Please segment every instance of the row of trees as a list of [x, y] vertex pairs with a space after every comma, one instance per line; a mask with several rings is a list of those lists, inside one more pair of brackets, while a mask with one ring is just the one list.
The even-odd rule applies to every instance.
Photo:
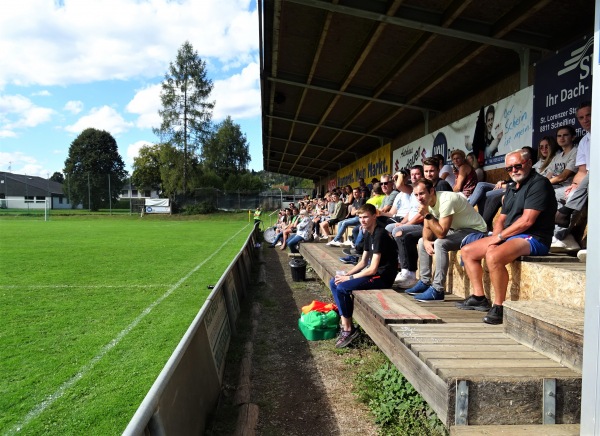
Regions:
[[[140, 189], [152, 189], [172, 199], [191, 199], [197, 189], [210, 187], [228, 191], [259, 191], [265, 188], [265, 184], [258, 175], [247, 171], [250, 158], [247, 140], [240, 127], [229, 117], [217, 125], [212, 124], [212, 112], [215, 103], [209, 99], [213, 88], [212, 82], [207, 76], [206, 65], [189, 42], [185, 42], [178, 51], [175, 61], [171, 62], [162, 85], [160, 98], [162, 107], [159, 111], [161, 125], [153, 130], [159, 139], [158, 143], [142, 148], [133, 165], [132, 183]], [[126, 180], [127, 174], [115, 140], [108, 132], [91, 128], [83, 131], [71, 144], [64, 170], [67, 191], [73, 204], [81, 204], [93, 210], [107, 206], [110, 200], [116, 201]], [[106, 174], [111, 174], [110, 191], [95, 188], [106, 185]]]

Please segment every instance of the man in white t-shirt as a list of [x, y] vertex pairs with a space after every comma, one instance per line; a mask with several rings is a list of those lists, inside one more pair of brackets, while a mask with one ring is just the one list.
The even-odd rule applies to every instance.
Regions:
[[[462, 240], [469, 234], [487, 231], [487, 225], [483, 219], [462, 194], [451, 192], [436, 192], [431, 181], [426, 179], [419, 179], [413, 187], [413, 194], [421, 204], [419, 214], [424, 217], [424, 224], [422, 237], [418, 243], [420, 281], [405, 292], [411, 295], [415, 295], [415, 300], [423, 302], [444, 300], [447, 273], [449, 266], [449, 252], [459, 250]], [[435, 256], [435, 275], [432, 274], [432, 260]]]

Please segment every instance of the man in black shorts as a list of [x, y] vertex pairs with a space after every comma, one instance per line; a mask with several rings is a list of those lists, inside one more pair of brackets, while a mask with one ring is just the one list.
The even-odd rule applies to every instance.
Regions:
[[359, 334], [358, 329], [352, 325], [353, 307], [352, 290], [362, 290], [390, 288], [394, 281], [397, 271], [397, 257], [396, 244], [384, 227], [377, 224], [377, 211], [374, 205], [366, 204], [359, 208], [357, 213], [361, 225], [365, 231], [363, 255], [358, 264], [342, 275], [337, 275], [330, 280], [331, 291], [341, 317], [341, 331], [336, 344], [337, 348], [347, 347]]
[[[548, 178], [541, 176], [533, 169], [530, 151], [523, 149], [509, 153], [505, 157], [506, 170], [513, 181], [507, 187], [500, 217], [495, 222], [492, 235], [468, 243], [461, 248], [462, 260], [469, 278], [473, 286], [474, 293], [466, 301], [456, 304], [460, 309], [489, 311], [482, 321], [489, 324], [502, 324], [503, 307], [508, 285], [508, 273], [506, 265], [521, 256], [532, 255], [546, 255], [549, 251], [554, 229], [554, 219], [557, 207], [554, 190]], [[494, 293], [494, 304], [492, 308], [484, 293], [483, 280], [482, 258], [486, 260]]]

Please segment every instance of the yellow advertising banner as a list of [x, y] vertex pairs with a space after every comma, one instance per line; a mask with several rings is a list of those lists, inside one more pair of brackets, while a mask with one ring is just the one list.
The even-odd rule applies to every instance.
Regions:
[[382, 174], [390, 173], [391, 169], [391, 144], [389, 143], [367, 155], [359, 159], [354, 163], [343, 168], [337, 172], [337, 186], [341, 186], [350, 185], [354, 187], [358, 186], [358, 179], [363, 178], [368, 185], [373, 177], [379, 179]]

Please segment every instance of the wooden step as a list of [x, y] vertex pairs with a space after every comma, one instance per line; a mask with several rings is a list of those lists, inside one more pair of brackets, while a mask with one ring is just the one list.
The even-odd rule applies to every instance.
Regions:
[[[548, 300], [565, 307], [583, 310], [585, 301], [586, 276], [585, 272], [586, 264], [579, 262], [576, 257], [564, 255], [539, 256], [541, 257], [528, 256], [510, 263], [507, 267], [509, 274], [509, 283], [506, 301], [541, 301]], [[447, 290], [454, 294], [465, 298], [472, 294], [472, 289], [470, 281], [463, 266], [460, 265], [460, 254], [453, 251], [450, 255], [451, 265], [448, 276]], [[484, 261], [484, 289], [488, 298], [493, 300], [494, 292], [490, 282], [489, 275]]]
[[551, 301], [507, 301], [504, 305], [504, 330], [507, 335], [543, 354], [575, 370], [582, 372], [584, 314], [583, 310], [563, 307]]
[[[554, 379], [556, 384], [556, 421], [562, 423], [578, 423], [580, 414], [581, 374], [532, 350], [504, 334], [502, 326], [492, 326], [482, 323], [445, 323], [385, 324], [362, 304], [356, 304], [355, 309], [355, 319], [435, 411], [445, 425], [450, 426], [456, 423], [457, 388], [462, 382], [468, 386], [468, 410], [465, 418], [471, 425], [509, 424], [543, 424], [543, 388], [545, 379]], [[437, 310], [428, 308], [435, 315]], [[463, 311], [466, 315], [475, 311]]]
[[553, 425], [513, 425], [509, 426], [503, 425], [471, 426], [452, 426], [450, 429], [450, 436], [541, 436], [579, 436], [580, 432], [580, 424], [555, 424]]

